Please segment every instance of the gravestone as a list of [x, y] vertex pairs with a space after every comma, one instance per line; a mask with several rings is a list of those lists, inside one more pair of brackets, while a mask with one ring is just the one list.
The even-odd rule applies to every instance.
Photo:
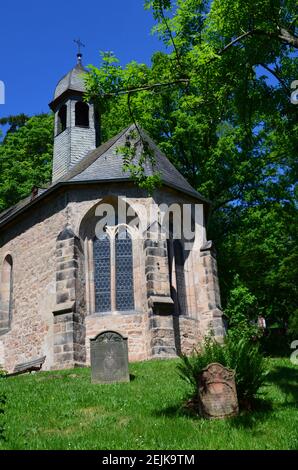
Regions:
[[202, 370], [199, 379], [199, 391], [198, 389], [200, 411], [202, 416], [209, 419], [224, 418], [237, 415], [239, 410], [235, 381], [235, 372], [217, 363], [212, 363]]
[[91, 377], [92, 383], [96, 383], [107, 384], [121, 382], [129, 382], [130, 378], [128, 368], [128, 350], [127, 339], [120, 334], [114, 331], [104, 331], [91, 340]]

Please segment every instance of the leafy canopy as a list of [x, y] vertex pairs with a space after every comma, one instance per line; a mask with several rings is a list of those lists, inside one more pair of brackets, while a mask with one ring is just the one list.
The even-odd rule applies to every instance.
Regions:
[[91, 66], [87, 83], [87, 97], [96, 100], [102, 111], [102, 130], [105, 141], [134, 120], [147, 130], [171, 160], [197, 190], [213, 202], [208, 223], [209, 237], [214, 239], [218, 247], [221, 287], [224, 305], [231, 302], [230, 293], [233, 280], [238, 273], [242, 283], [256, 299], [255, 316], [261, 311], [265, 316], [282, 322], [289, 318], [295, 309], [295, 297], [297, 293], [297, 193], [298, 107], [290, 102], [291, 82], [298, 77], [298, 56], [297, 2], [270, 0], [176, 0], [147, 0], [144, 5], [153, 13], [156, 23], [154, 30], [167, 47], [167, 51], [153, 54], [151, 66], [132, 62], [123, 67], [113, 54], [103, 53], [100, 67]]

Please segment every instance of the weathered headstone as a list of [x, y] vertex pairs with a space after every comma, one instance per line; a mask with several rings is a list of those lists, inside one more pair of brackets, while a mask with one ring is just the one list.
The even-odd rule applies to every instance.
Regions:
[[198, 389], [200, 411], [202, 416], [209, 419], [230, 417], [237, 415], [239, 410], [235, 381], [235, 372], [217, 363], [212, 363], [202, 370], [199, 379], [199, 391]]
[[108, 384], [118, 382], [129, 382], [130, 378], [128, 368], [128, 350], [127, 339], [120, 334], [114, 331], [104, 331], [94, 338], [90, 340], [91, 344], [91, 377], [92, 383], [97, 383]]

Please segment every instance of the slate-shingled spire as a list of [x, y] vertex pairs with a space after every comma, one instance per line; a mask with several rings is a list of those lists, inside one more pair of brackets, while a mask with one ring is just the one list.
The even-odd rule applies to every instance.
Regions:
[[53, 100], [49, 105], [55, 114], [54, 146], [53, 167], [52, 181], [55, 182], [61, 178], [76, 164], [87, 155], [88, 152], [96, 148], [97, 123], [95, 117], [94, 108], [92, 103], [84, 103], [83, 96], [85, 91], [84, 74], [89, 72], [82, 66], [82, 55], [79, 49], [76, 66], [60, 80], [56, 87]]

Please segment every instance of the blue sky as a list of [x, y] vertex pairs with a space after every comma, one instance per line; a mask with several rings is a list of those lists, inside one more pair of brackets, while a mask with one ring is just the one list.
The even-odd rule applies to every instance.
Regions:
[[0, 38], [1, 49], [0, 70], [0, 79], [5, 83], [6, 91], [5, 105], [0, 105], [0, 117], [22, 113], [30, 115], [49, 111], [48, 104], [51, 100], [57, 81], [75, 65], [77, 48], [73, 40], [79, 37], [86, 46], [83, 50], [83, 61], [85, 65], [90, 63], [99, 64], [99, 50], [113, 50], [123, 64], [133, 60], [149, 64], [152, 53], [162, 47], [156, 36], [152, 36], [151, 31], [154, 21], [150, 12], [143, 9], [143, 0], [90, 0], [86, 1], [70, 0], [17, 0], [1, 2], [0, 13], [1, 17]]

